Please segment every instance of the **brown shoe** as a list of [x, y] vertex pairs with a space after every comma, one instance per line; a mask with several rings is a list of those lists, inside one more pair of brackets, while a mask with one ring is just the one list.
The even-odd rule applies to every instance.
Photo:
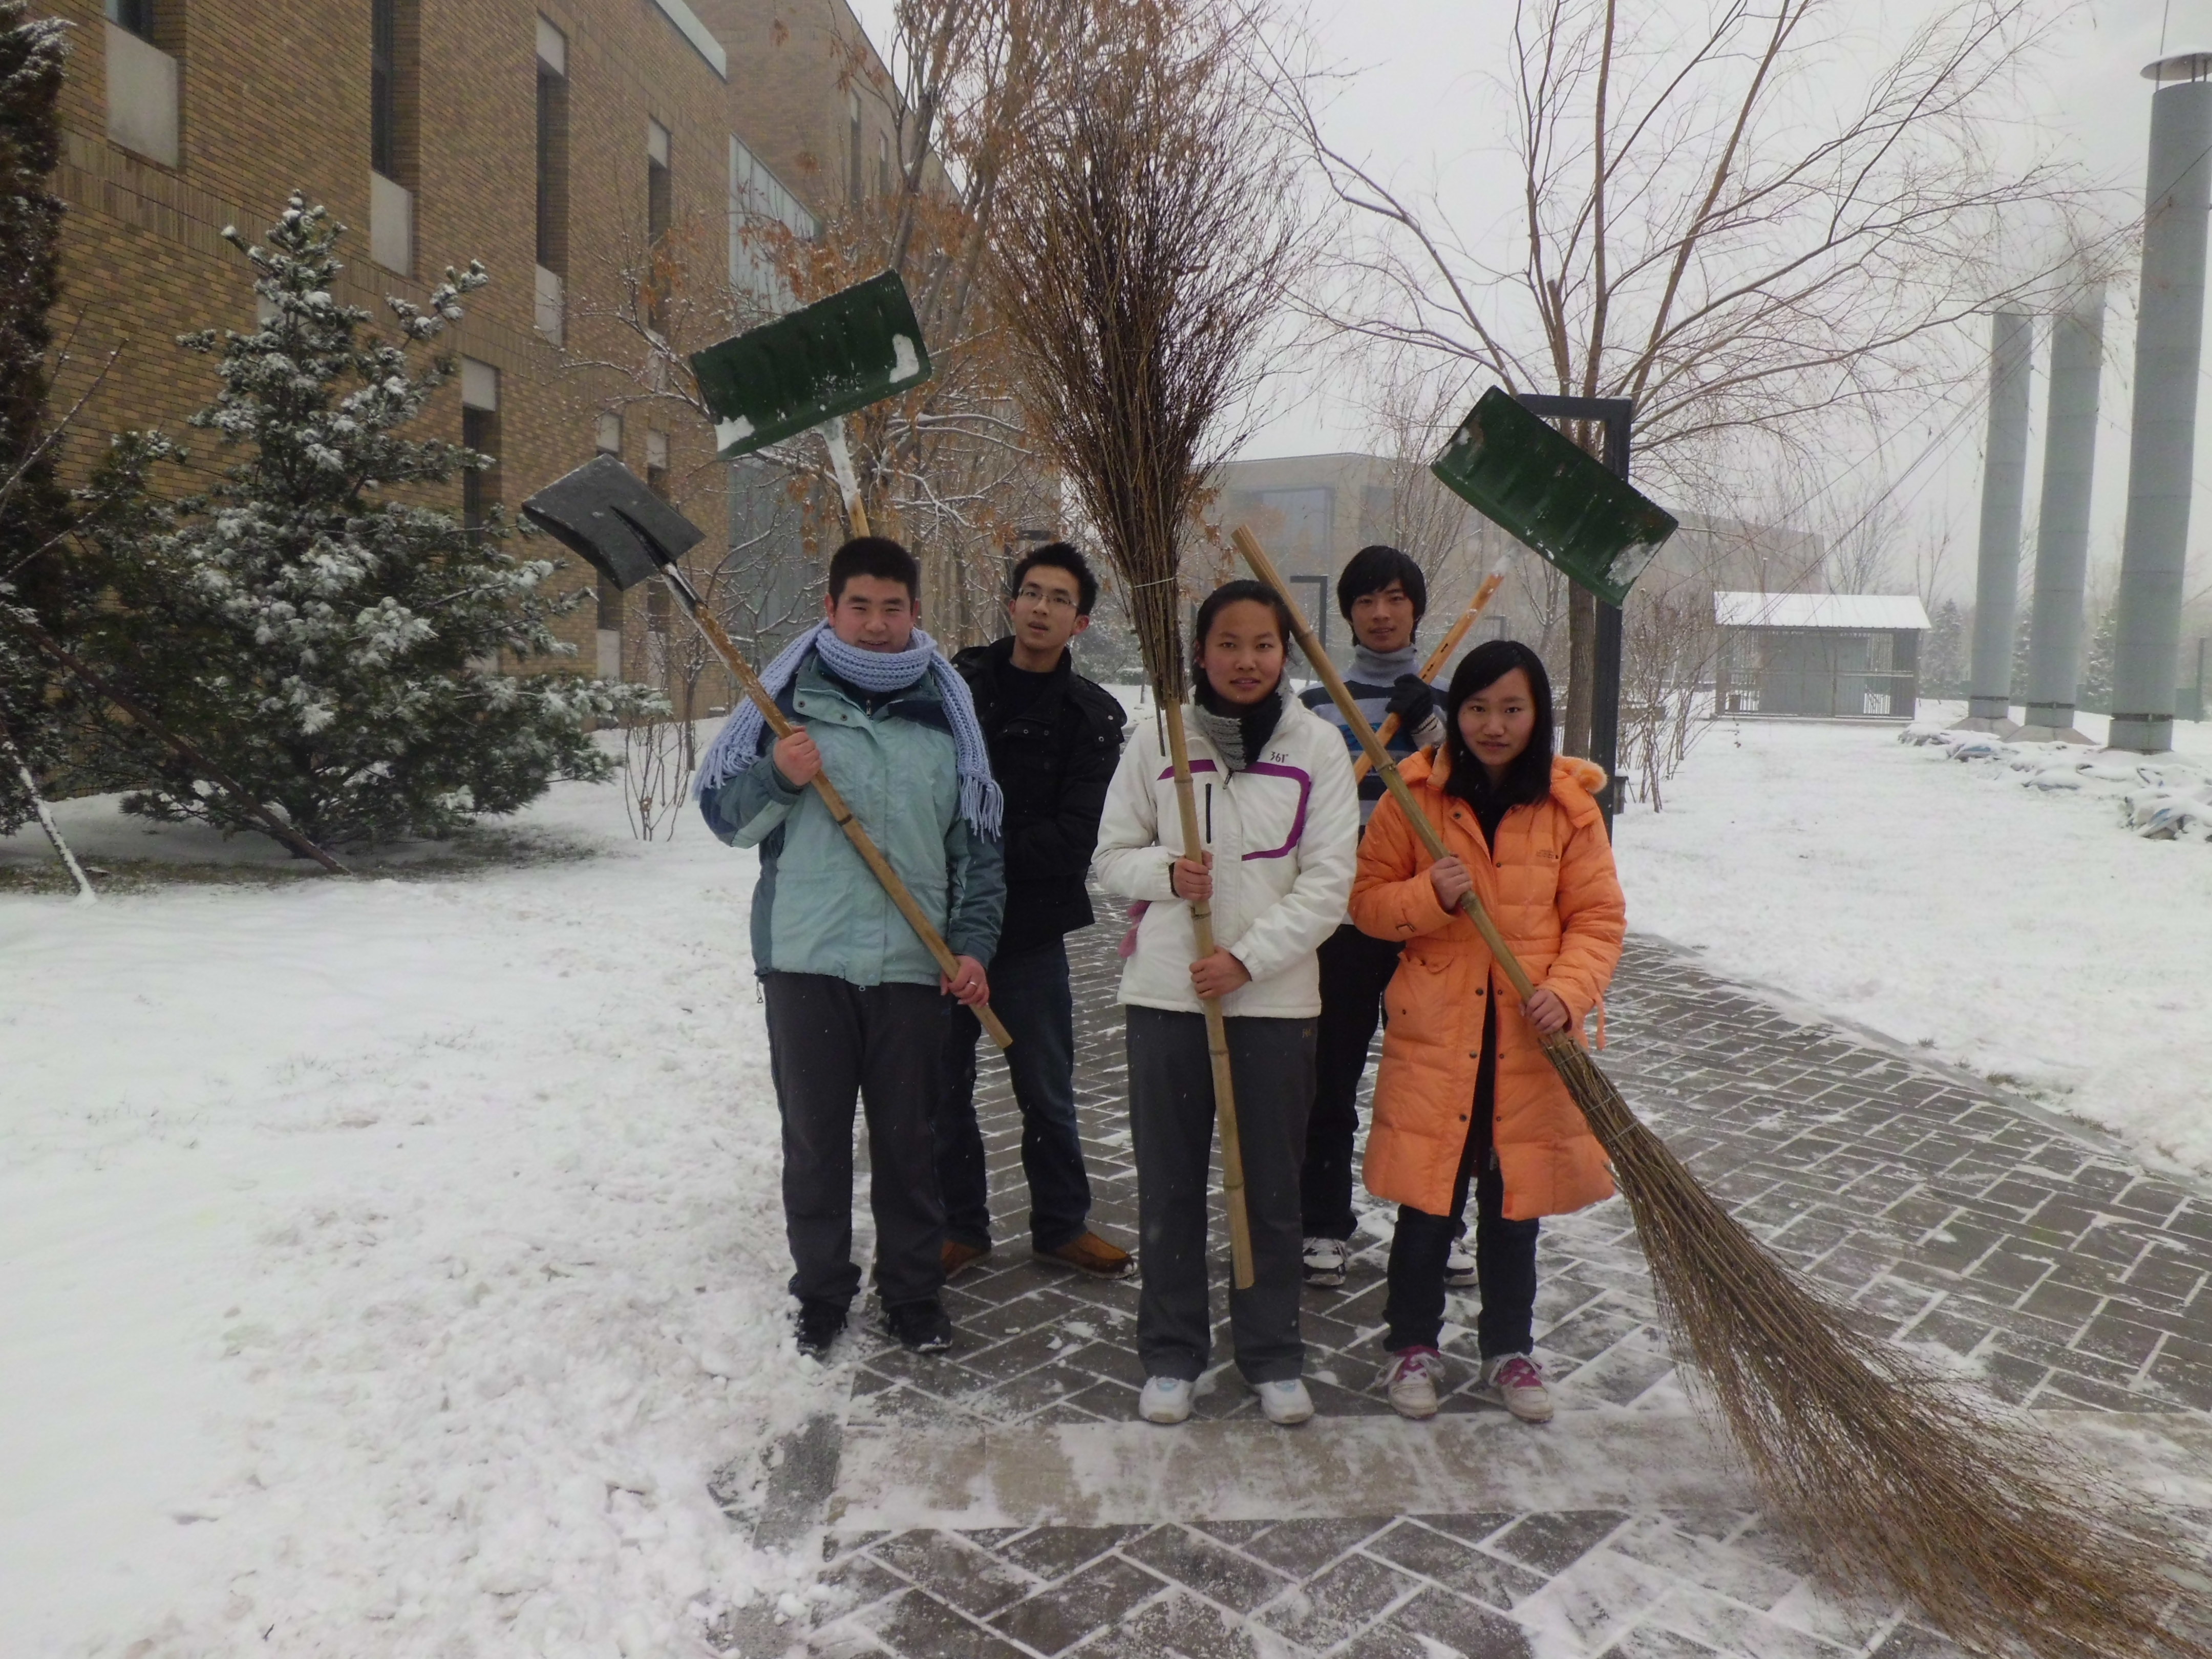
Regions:
[[980, 1247], [949, 1238], [943, 1243], [941, 1255], [943, 1276], [948, 1280], [964, 1269], [989, 1254], [990, 1246], [987, 1244]]
[[1133, 1270], [1133, 1260], [1131, 1255], [1087, 1231], [1070, 1243], [1049, 1251], [1041, 1249], [1035, 1252], [1038, 1259], [1060, 1262], [1096, 1277], [1117, 1279], [1126, 1276]]

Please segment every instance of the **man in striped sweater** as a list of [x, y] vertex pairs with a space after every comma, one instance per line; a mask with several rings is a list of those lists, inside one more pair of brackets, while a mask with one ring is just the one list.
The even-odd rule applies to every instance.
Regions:
[[[1332, 1288], [1343, 1285], [1356, 1219], [1352, 1206], [1358, 1089], [1381, 1012], [1382, 995], [1397, 966], [1401, 945], [1365, 935], [1346, 920], [1319, 949], [1322, 1000], [1316, 1059], [1316, 1091], [1309, 1118], [1302, 1181], [1304, 1279], [1309, 1285]], [[1442, 741], [1444, 732], [1434, 690], [1421, 680], [1415, 636], [1428, 601], [1425, 580], [1419, 565], [1402, 550], [1370, 544], [1348, 561], [1336, 584], [1338, 607], [1352, 630], [1357, 647], [1346, 683], [1364, 716], [1378, 730], [1391, 714], [1400, 718], [1389, 750], [1399, 759]], [[1324, 687], [1316, 686], [1302, 695], [1309, 708], [1341, 729], [1356, 761], [1361, 747]], [[1381, 779], [1370, 771], [1359, 783], [1362, 830], [1385, 792]], [[1448, 1284], [1472, 1285], [1475, 1263], [1455, 1244], [1447, 1265]]]

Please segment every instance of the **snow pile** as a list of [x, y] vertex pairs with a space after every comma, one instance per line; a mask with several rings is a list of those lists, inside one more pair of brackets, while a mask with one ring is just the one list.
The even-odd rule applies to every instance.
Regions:
[[1936, 750], [1953, 761], [1989, 763], [2002, 766], [2024, 787], [2045, 792], [2082, 793], [2115, 803], [2118, 822], [2148, 839], [2212, 842], [2212, 765], [2186, 754], [2151, 757], [2060, 743], [2005, 741], [1989, 734], [1952, 730], [1934, 722], [1908, 726], [1899, 739], [1906, 745]]
[[[1632, 925], [1700, 949], [1715, 971], [1782, 989], [1823, 1012], [1863, 1023], [2051, 1106], [2122, 1133], [2143, 1156], [2206, 1172], [2212, 1164], [2212, 863], [2198, 848], [2113, 834], [2112, 818], [2124, 787], [2084, 777], [2075, 790], [2019, 788], [2008, 766], [1931, 764], [1942, 750], [1901, 746], [1876, 726], [1720, 721], [1692, 751], [1666, 812], [1624, 815], [1617, 836]], [[2182, 727], [2182, 761], [2212, 762], [2212, 728]]]
[[[786, 1330], [776, 1121], [744, 927], [756, 860], [719, 846], [694, 823], [663, 845], [628, 840], [617, 787], [565, 786], [525, 817], [520, 834], [568, 855], [457, 879], [269, 880], [115, 891], [90, 908], [58, 896], [0, 894], [0, 1623], [9, 1654], [177, 1659], [216, 1653], [703, 1654], [699, 1632], [726, 1607], [803, 1585], [805, 1565], [757, 1554], [705, 1492], [706, 1474], [842, 1398], [845, 1379], [795, 1358]], [[112, 801], [69, 803], [64, 824], [92, 847], [215, 854], [209, 834], [116, 821]], [[0, 843], [0, 864], [47, 856], [32, 830]], [[224, 848], [250, 866], [260, 842]]]

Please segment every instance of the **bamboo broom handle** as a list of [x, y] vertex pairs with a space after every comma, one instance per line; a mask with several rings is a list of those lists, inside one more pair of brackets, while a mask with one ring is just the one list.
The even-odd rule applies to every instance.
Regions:
[[[824, 773], [817, 773], [811, 783], [831, 815], [947, 977], [958, 972], [957, 959], [912, 894]], [[795, 730], [719, 623], [700, 603], [687, 581], [671, 581], [690, 617], [723, 659], [779, 738]], [[1013, 1037], [986, 1002], [973, 1010], [985, 1030], [1002, 1051], [1012, 1047]]]
[[[1486, 608], [1504, 580], [1501, 573], [1493, 572], [1485, 578], [1470, 603], [1419, 671], [1423, 682], [1431, 681]], [[1401, 716], [1392, 712], [1376, 732], [1378, 742], [1386, 749], [1401, 726]], [[1363, 781], [1373, 766], [1370, 757], [1363, 753], [1352, 768], [1355, 785]]]
[[[1439, 834], [1414, 800], [1396, 765], [1359, 709], [1338, 672], [1324, 655], [1279, 574], [1249, 528], [1239, 526], [1231, 538], [1256, 575], [1272, 587], [1288, 607], [1299, 644], [1410, 823], [1436, 859], [1450, 855]], [[1462, 900], [1462, 908], [1474, 922], [1523, 1002], [1536, 988], [1486, 912], [1471, 892]]]
[[[1255, 1277], [1232, 1072], [1223, 1012], [1218, 999], [1202, 998], [1217, 1114], [1220, 1127], [1224, 1201], [1231, 1236], [1233, 1285], [1239, 1290], [1251, 1288]], [[1184, 857], [1199, 863], [1204, 858], [1182, 710], [1177, 705], [1164, 720], [1175, 780]], [[1191, 900], [1189, 905], [1197, 952], [1202, 960], [1216, 950], [1209, 900]]]

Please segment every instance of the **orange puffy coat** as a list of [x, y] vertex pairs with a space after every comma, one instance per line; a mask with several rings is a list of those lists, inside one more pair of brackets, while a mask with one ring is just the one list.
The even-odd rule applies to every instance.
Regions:
[[[1573, 1211], [1609, 1197], [1614, 1189], [1603, 1151], [1547, 1060], [1510, 984], [1471, 920], [1440, 905], [1427, 872], [1431, 860], [1393, 797], [1379, 805], [1362, 842], [1350, 907], [1352, 921], [1370, 935], [1406, 942], [1400, 964], [1385, 994], [1386, 1031], [1363, 1176], [1374, 1195], [1433, 1214], [1448, 1214], [1476, 1086], [1486, 998], [1498, 999], [1494, 1142], [1504, 1184], [1504, 1216], [1517, 1220]], [[1625, 931], [1625, 903], [1599, 808], [1590, 792], [1604, 776], [1589, 761], [1555, 759], [1550, 794], [1540, 802], [1512, 807], [1499, 823], [1495, 857], [1485, 845], [1473, 808], [1443, 790], [1449, 759], [1438, 751], [1413, 757], [1401, 769], [1419, 807], [1472, 874], [1476, 895], [1534, 981], [1563, 999], [1579, 1029], [1617, 967]]]

